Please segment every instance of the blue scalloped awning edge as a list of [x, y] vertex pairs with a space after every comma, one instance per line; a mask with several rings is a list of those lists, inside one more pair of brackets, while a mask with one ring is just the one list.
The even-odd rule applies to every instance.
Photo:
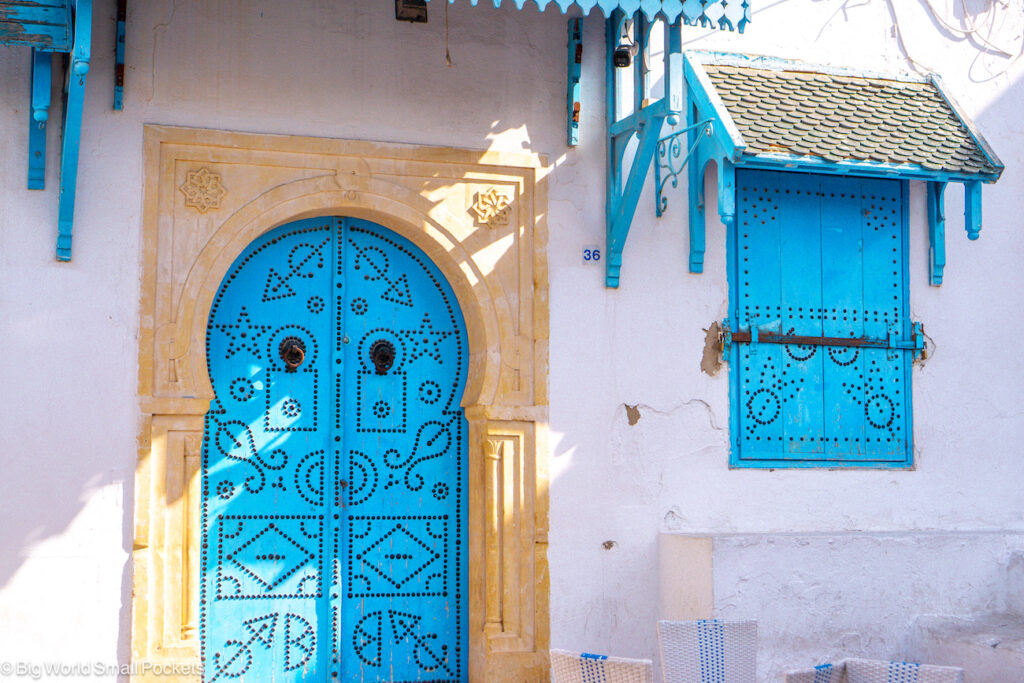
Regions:
[[[585, 14], [589, 14], [592, 9], [597, 8], [608, 18], [615, 9], [620, 9], [627, 14], [632, 14], [640, 10], [650, 21], [659, 16], [674, 22], [680, 15], [687, 25], [743, 32], [746, 25], [751, 19], [751, 0], [505, 0], [506, 4], [513, 4], [520, 10], [529, 2], [533, 4], [541, 11], [552, 5], [556, 7], [564, 14], [572, 6], [578, 6]], [[490, 0], [494, 7], [500, 7], [503, 0]], [[472, 6], [478, 5], [481, 0], [468, 0]], [[456, 0], [446, 0], [451, 4]]]

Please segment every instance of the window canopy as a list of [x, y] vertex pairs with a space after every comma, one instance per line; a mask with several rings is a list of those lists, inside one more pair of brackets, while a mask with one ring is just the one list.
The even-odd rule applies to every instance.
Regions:
[[[550, 6], [555, 6], [564, 14], [571, 6], [578, 6], [585, 14], [597, 7], [607, 18], [617, 9], [621, 9], [628, 17], [637, 12], [642, 12], [650, 21], [660, 16], [671, 22], [681, 17], [685, 24], [741, 31], [750, 20], [750, 0], [530, 0], [541, 12]], [[506, 0], [506, 4], [513, 4], [521, 10], [529, 0]], [[503, 0], [490, 0], [495, 7], [500, 7]], [[476, 6], [480, 0], [469, 0], [471, 5]]]
[[735, 218], [735, 167], [918, 180], [927, 182], [931, 285], [943, 283], [945, 222], [944, 193], [948, 183], [962, 183], [965, 188], [965, 225], [969, 239], [978, 239], [982, 227], [981, 186], [999, 179], [1004, 166], [961, 107], [956, 103], [937, 76], [899, 78], [746, 55], [692, 51], [685, 54], [684, 72], [690, 104], [690, 125], [699, 129], [690, 179], [691, 272], [701, 272], [703, 259], [702, 170], [709, 161], [716, 161], [719, 174], [719, 211], [727, 225]]

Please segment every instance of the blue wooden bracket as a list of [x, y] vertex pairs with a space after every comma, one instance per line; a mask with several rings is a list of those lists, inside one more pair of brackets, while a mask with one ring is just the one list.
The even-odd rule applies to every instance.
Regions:
[[[683, 18], [665, 24], [664, 97], [653, 102], [647, 103], [647, 73], [643, 58], [649, 39], [649, 32], [658, 24], [647, 22], [639, 12], [630, 17], [619, 12], [606, 23], [607, 54], [606, 67], [607, 117], [612, 122], [608, 128], [608, 149], [606, 216], [606, 287], [616, 288], [619, 284], [623, 250], [642, 190], [652, 164], [656, 174], [656, 213], [660, 216], [666, 203], [662, 194], [665, 183], [671, 179], [673, 188], [692, 151], [693, 142], [689, 153], [678, 163], [682, 150], [681, 135], [690, 132], [690, 127], [662, 140], [661, 133], [666, 119], [675, 126], [683, 109], [684, 82], [681, 31]], [[632, 115], [617, 121], [617, 100], [615, 68], [612, 64], [612, 56], [626, 20], [633, 21], [638, 56], [633, 60]], [[637, 144], [628, 173], [623, 168], [624, 154], [635, 135]], [[665, 163], [666, 177], [661, 177], [662, 166], [653, 164], [658, 149]], [[624, 99], [628, 93], [620, 93]]]
[[[931, 181], [927, 184], [927, 206], [929, 241], [930, 284], [937, 286], [942, 284], [944, 267], [946, 262], [945, 247], [945, 218], [944, 195], [947, 182]], [[982, 218], [981, 195], [981, 180], [964, 182], [965, 194], [964, 206], [965, 218], [965, 226], [969, 240], [977, 240], [980, 236]]]
[[[743, 155], [746, 145], [737, 127], [731, 119], [706, 74], [694, 61], [693, 55], [685, 54], [683, 62], [689, 105], [687, 116], [688, 125], [695, 129], [690, 131], [690, 142], [696, 147], [689, 165], [689, 273], [702, 273], [706, 243], [706, 226], [704, 180], [706, 167], [713, 161], [717, 167], [718, 212], [723, 223], [729, 228], [736, 217], [736, 195], [735, 164]], [[696, 129], [698, 122], [706, 122], [707, 128]]]
[[937, 286], [942, 284], [944, 266], [946, 262], [945, 251], [945, 219], [944, 196], [946, 182], [927, 182], [927, 209], [929, 232], [930, 285]]
[[980, 233], [982, 225], [982, 185], [981, 181], [970, 181], [965, 183], [965, 225], [969, 240], [976, 240], [980, 237]]
[[45, 183], [46, 149], [52, 79], [52, 55], [56, 52], [70, 54], [63, 91], [64, 101], [61, 140], [60, 186], [58, 199], [57, 260], [66, 261], [71, 259], [71, 239], [84, 99], [84, 86], [90, 63], [91, 53], [92, 0], [0, 0], [0, 44], [32, 46], [31, 63], [29, 153], [27, 185], [30, 190], [43, 190]]
[[[627, 118], [614, 124], [609, 128], [609, 146], [610, 168], [606, 214], [606, 287], [618, 288], [622, 259], [622, 253], [642, 190], [653, 161], [661, 131], [667, 112], [664, 99], [660, 99]], [[637, 148], [623, 186], [622, 158], [626, 145], [634, 134], [638, 139]]]
[[717, 176], [718, 208], [720, 219], [728, 229], [736, 218], [736, 192], [735, 165], [728, 157], [714, 155], [711, 147], [702, 154], [698, 144], [698, 152], [689, 164], [689, 273], [702, 273], [706, 246], [706, 225], [704, 183], [705, 171], [711, 160], [716, 162], [718, 172]]
[[73, 45], [67, 74], [59, 196], [58, 205], [58, 231], [56, 255], [58, 261], [70, 261], [77, 174], [86, 75], [89, 69], [91, 51], [92, 0], [77, 0], [74, 17]]
[[666, 39], [665, 43], [667, 47], [664, 60], [665, 69], [664, 78], [665, 96], [668, 106], [669, 115], [667, 121], [673, 126], [678, 125], [680, 116], [684, 108], [684, 102], [685, 86], [683, 68], [682, 43], [682, 17], [666, 27]]
[[124, 74], [125, 70], [126, 15], [127, 0], [118, 0], [117, 9], [115, 54], [115, 67], [114, 98], [113, 109], [119, 111], [123, 109]]
[[573, 147], [579, 143], [579, 125], [581, 105], [581, 71], [583, 47], [582, 40], [581, 19], [575, 18], [568, 21], [568, 50], [567, 83], [567, 144]]
[[46, 134], [51, 98], [51, 83], [52, 53], [33, 48], [31, 54], [31, 102], [29, 122], [29, 154], [27, 186], [29, 190], [43, 190], [45, 186], [46, 148]]

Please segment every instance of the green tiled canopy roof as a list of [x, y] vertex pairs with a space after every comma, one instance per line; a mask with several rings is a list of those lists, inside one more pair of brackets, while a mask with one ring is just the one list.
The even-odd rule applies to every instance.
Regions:
[[819, 72], [707, 64], [703, 66], [744, 140], [747, 154], [757, 155], [775, 153], [817, 157], [831, 162], [862, 161], [917, 165], [929, 170], [968, 175], [996, 174], [998, 170], [968, 132], [967, 128], [933, 82], [914, 82], [830, 74]]

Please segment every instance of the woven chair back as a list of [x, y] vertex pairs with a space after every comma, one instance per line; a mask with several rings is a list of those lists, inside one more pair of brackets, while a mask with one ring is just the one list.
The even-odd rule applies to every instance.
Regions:
[[660, 652], [665, 683], [756, 683], [757, 627], [756, 621], [699, 620], [695, 621], [658, 621], [658, 628]]
[[622, 658], [588, 653], [580, 653], [554, 649], [550, 651], [552, 675], [552, 683], [653, 683], [653, 664], [651, 660]]

